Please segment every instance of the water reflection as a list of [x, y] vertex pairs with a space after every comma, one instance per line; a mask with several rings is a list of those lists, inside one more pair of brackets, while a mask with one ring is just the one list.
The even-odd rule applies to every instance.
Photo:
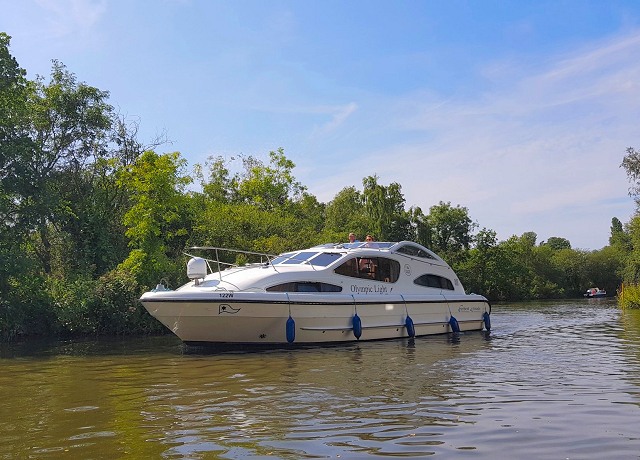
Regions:
[[172, 337], [5, 347], [2, 351], [0, 382], [0, 458], [57, 458], [70, 453], [79, 458], [152, 457], [185, 458], [239, 458], [251, 456], [275, 458], [367, 458], [372, 456], [415, 457], [471, 453], [476, 458], [494, 458], [512, 450], [521, 458], [628, 457], [640, 448], [634, 427], [640, 414], [638, 384], [640, 380], [640, 312], [620, 311], [612, 303], [542, 303], [495, 306], [492, 331], [332, 347], [241, 352], [188, 349]]
[[[234, 451], [264, 455], [263, 447], [273, 454], [299, 457], [314, 442], [322, 446], [323, 456], [350, 450], [349, 457], [384, 452], [423, 455], [433, 452], [423, 447], [440, 443], [432, 438], [443, 434], [439, 431], [423, 431], [422, 426], [449, 425], [458, 421], [459, 414], [452, 413], [447, 400], [456, 389], [447, 383], [453, 381], [452, 369], [436, 364], [458, 354], [461, 347], [471, 353], [475, 342], [482, 343], [482, 336], [470, 337], [453, 349], [445, 337], [419, 341], [418, 345], [402, 342], [353, 345], [348, 347], [254, 353], [248, 362], [246, 354], [189, 355], [188, 359], [177, 362], [172, 374], [172, 385], [153, 386], [149, 398], [165, 403], [157, 406], [150, 418], [157, 420], [174, 419], [174, 429], [164, 434], [175, 442], [184, 442], [184, 433], [197, 434], [197, 441], [192, 437], [189, 442], [195, 453], [205, 446], [221, 451], [232, 446]], [[426, 436], [427, 444], [416, 441]], [[418, 346], [428, 352], [416, 353]], [[403, 440], [399, 445], [393, 440]]]

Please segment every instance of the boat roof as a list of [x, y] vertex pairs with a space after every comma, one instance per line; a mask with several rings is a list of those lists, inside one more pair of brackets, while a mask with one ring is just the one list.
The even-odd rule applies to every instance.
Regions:
[[417, 243], [409, 241], [402, 241], [398, 242], [365, 242], [343, 243], [332, 243], [315, 246], [308, 250], [330, 250], [332, 249], [342, 251], [371, 250], [390, 253], [399, 253], [407, 256], [411, 256], [424, 259], [431, 259], [445, 262], [436, 253]]
[[[345, 279], [353, 283], [369, 283], [373, 282], [392, 283], [406, 293], [421, 292], [424, 287], [442, 289], [442, 279], [447, 279], [449, 285], [446, 289], [463, 292], [463, 288], [453, 270], [444, 260], [422, 245], [408, 241], [400, 242], [377, 242], [331, 243], [318, 245], [305, 249], [286, 252], [276, 256], [254, 252], [211, 247], [198, 247], [190, 248], [213, 252], [215, 259], [209, 259], [193, 256], [188, 265], [188, 275], [190, 279], [206, 279], [195, 284], [200, 288], [207, 287], [218, 289], [225, 282], [224, 289], [236, 291], [263, 289], [292, 282], [316, 282], [329, 283], [342, 286]], [[251, 262], [241, 265], [219, 261], [219, 251], [227, 251], [260, 257], [260, 262]], [[371, 277], [371, 273], [381, 273], [385, 271], [416, 275], [392, 281]], [[431, 286], [432, 280], [428, 277], [438, 277], [439, 286]], [[416, 277], [427, 277], [419, 283], [415, 283]], [[340, 273], [335, 270], [340, 267], [345, 267]], [[189, 271], [193, 262], [193, 271]]]
[[203, 246], [193, 247], [189, 249], [216, 251], [216, 261], [219, 261], [218, 251], [226, 251], [256, 256], [260, 256], [261, 263], [268, 263], [272, 265], [293, 265], [306, 263], [318, 266], [326, 266], [347, 254], [355, 254], [365, 257], [375, 257], [379, 254], [388, 253], [394, 253], [417, 260], [447, 265], [445, 261], [432, 251], [417, 243], [406, 241], [398, 242], [365, 242], [343, 243], [329, 243], [317, 245], [309, 248], [289, 251], [277, 255], [215, 247]]

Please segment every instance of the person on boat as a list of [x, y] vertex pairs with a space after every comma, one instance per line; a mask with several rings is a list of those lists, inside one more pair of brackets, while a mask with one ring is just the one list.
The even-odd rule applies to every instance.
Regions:
[[378, 244], [375, 242], [375, 238], [370, 234], [367, 234], [366, 238], [365, 239], [365, 243], [364, 247], [371, 248], [379, 248]]
[[359, 242], [359, 240], [357, 240], [355, 233], [351, 232], [348, 237], [349, 239], [349, 243], [352, 243]]
[[360, 258], [360, 274], [365, 278], [376, 279], [376, 274], [377, 268], [376, 259], [366, 258]]

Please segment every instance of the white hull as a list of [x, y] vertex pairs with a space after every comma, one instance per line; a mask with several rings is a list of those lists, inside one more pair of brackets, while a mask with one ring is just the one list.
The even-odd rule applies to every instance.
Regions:
[[[141, 300], [146, 309], [185, 343], [238, 344], [262, 344], [267, 345], [292, 343], [299, 344], [325, 343], [388, 339], [437, 334], [452, 332], [451, 317], [455, 318], [460, 331], [480, 330], [485, 326], [483, 313], [490, 313], [490, 305], [482, 296], [466, 295], [445, 296], [441, 295], [365, 295], [278, 293], [253, 293], [241, 292], [216, 294], [220, 298], [214, 298], [210, 293], [202, 296], [192, 295], [190, 299], [175, 295], [176, 291], [146, 293]], [[361, 323], [361, 329], [353, 325], [356, 314]], [[414, 331], [407, 327], [407, 316], [411, 321]], [[289, 318], [294, 321], [287, 332]]]

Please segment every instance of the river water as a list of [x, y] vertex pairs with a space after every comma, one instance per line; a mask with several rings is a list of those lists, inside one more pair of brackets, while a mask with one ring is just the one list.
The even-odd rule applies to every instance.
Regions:
[[494, 305], [491, 333], [477, 332], [421, 338], [291, 350], [219, 351], [186, 348], [172, 336], [122, 340], [16, 344], [0, 348], [0, 459], [55, 458], [107, 459], [125, 458], [212, 459], [266, 458], [271, 459], [333, 458], [354, 459], [389, 457], [414, 458], [428, 456], [483, 459], [510, 458], [533, 459], [640, 459], [640, 310], [620, 310], [612, 299]]

